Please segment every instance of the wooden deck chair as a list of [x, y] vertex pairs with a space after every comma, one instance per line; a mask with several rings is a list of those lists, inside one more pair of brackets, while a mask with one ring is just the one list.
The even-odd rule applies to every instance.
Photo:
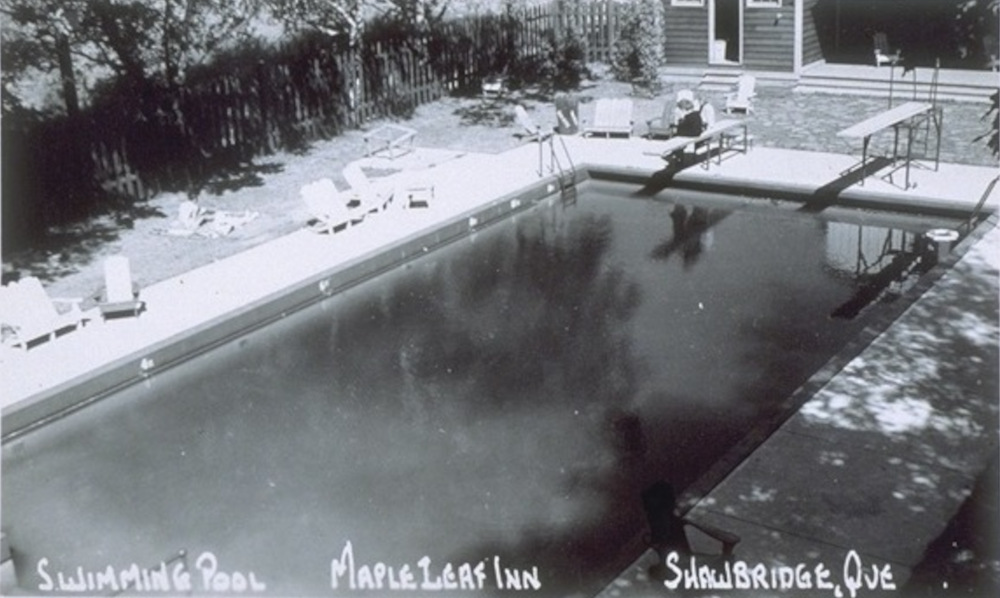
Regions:
[[603, 98], [597, 100], [592, 124], [584, 131], [584, 135], [601, 135], [608, 137], [615, 135], [623, 135], [627, 137], [631, 135], [633, 122], [632, 117], [633, 103], [631, 99], [617, 98], [613, 99]]
[[0, 322], [3, 326], [3, 343], [28, 349], [29, 343], [38, 340], [51, 340], [64, 330], [77, 328], [85, 324], [86, 319], [80, 309], [81, 299], [50, 298], [38, 278], [28, 277], [19, 281], [4, 285], [0, 294]]
[[363, 171], [359, 162], [352, 162], [345, 167], [342, 173], [351, 189], [351, 197], [348, 207], [354, 206], [361, 214], [362, 219], [366, 214], [376, 212], [386, 209], [394, 197], [395, 189], [384, 185], [373, 184]]
[[178, 215], [176, 221], [166, 233], [176, 236], [190, 236], [200, 232], [201, 226], [209, 222], [210, 218], [208, 211], [203, 209], [194, 202], [189, 200], [184, 200], [178, 206]]
[[748, 114], [753, 112], [753, 101], [756, 95], [755, 88], [756, 84], [756, 80], [755, 76], [747, 74], [741, 74], [738, 80], [734, 91], [726, 95], [725, 112], [730, 114], [736, 111]]
[[105, 283], [103, 296], [98, 306], [103, 317], [105, 318], [125, 315], [138, 316], [144, 307], [144, 302], [138, 299], [138, 290], [132, 279], [129, 260], [126, 256], [113, 256], [106, 259], [104, 265]]
[[524, 135], [531, 141], [544, 141], [554, 134], [554, 129], [543, 129], [533, 120], [524, 107], [520, 105], [515, 105], [514, 110], [516, 120], [523, 130]]
[[481, 95], [483, 99], [491, 100], [495, 100], [504, 96], [508, 92], [507, 83], [507, 77], [504, 73], [499, 75], [491, 76], [483, 79], [481, 85]]
[[873, 37], [874, 53], [875, 64], [877, 68], [883, 64], [894, 65], [898, 63], [901, 57], [898, 49], [893, 53], [890, 49], [887, 35], [883, 32], [876, 32]]
[[675, 133], [676, 125], [678, 118], [678, 104], [684, 100], [694, 103], [694, 94], [692, 90], [688, 89], [683, 89], [678, 91], [673, 101], [668, 101], [664, 103], [663, 110], [661, 116], [651, 119], [647, 121], [647, 136], [651, 139], [663, 139], [672, 137]]
[[300, 196], [303, 200], [313, 220], [311, 224], [312, 229], [319, 232], [333, 233], [337, 230], [347, 228], [351, 223], [351, 217], [348, 205], [348, 198], [345, 193], [337, 189], [333, 181], [327, 177], [305, 185], [300, 190]]

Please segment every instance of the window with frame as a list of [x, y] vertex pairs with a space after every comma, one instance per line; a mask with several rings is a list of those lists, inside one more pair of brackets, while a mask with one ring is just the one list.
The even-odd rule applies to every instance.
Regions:
[[706, 0], [671, 0], [671, 7], [703, 7]]
[[765, 7], [778, 8], [782, 7], [782, 0], [746, 0], [747, 7]]

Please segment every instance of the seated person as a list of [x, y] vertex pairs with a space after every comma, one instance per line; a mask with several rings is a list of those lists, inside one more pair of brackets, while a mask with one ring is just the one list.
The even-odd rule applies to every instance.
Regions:
[[[675, 127], [675, 136], [688, 137], [698, 137], [711, 125], [715, 123], [715, 110], [710, 102], [699, 103], [695, 97], [690, 100], [684, 99], [678, 101], [678, 107], [674, 114], [681, 113]], [[670, 154], [667, 158], [670, 162], [680, 161], [683, 157], [683, 150], [679, 150]]]
[[677, 92], [676, 101], [672, 116], [671, 127], [674, 131], [673, 134], [676, 134], [677, 125], [680, 123], [684, 116], [693, 110], [695, 105], [695, 97], [694, 92], [688, 89], [683, 89]]
[[[696, 137], [700, 135], [704, 128], [700, 110], [696, 110], [693, 100], [681, 99], [677, 104], [677, 109], [674, 116], [678, 119], [674, 128], [674, 135], [678, 137]], [[684, 150], [679, 149], [663, 157], [672, 164], [682, 162]]]
[[683, 100], [678, 103], [678, 108], [684, 111], [680, 117], [676, 125], [676, 136], [695, 137], [701, 134], [704, 129], [704, 124], [702, 118], [701, 111], [695, 109], [695, 104], [691, 101]]

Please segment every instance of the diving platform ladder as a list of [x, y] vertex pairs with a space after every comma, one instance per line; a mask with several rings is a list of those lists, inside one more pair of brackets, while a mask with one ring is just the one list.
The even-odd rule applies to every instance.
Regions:
[[[905, 191], [916, 186], [915, 182], [911, 184], [909, 174], [910, 166], [929, 170], [938, 171], [940, 163], [940, 152], [943, 122], [943, 109], [938, 103], [940, 59], [936, 59], [929, 86], [925, 103], [930, 105], [930, 110], [905, 126], [907, 158], [899, 164], [894, 163], [890, 171], [881, 178], [895, 185], [894, 174], [899, 170], [905, 168], [905, 181], [902, 187]], [[912, 98], [906, 101], [919, 102], [916, 69], [912, 67], [913, 77]], [[889, 106], [891, 110], [894, 100], [892, 82], [890, 77]], [[933, 161], [933, 166], [923, 164], [917, 160]]]

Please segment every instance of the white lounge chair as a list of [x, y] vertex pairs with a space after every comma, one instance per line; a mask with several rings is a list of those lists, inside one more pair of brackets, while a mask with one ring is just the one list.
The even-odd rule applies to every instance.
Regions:
[[516, 120], [523, 130], [528, 139], [532, 141], [544, 141], [554, 134], [554, 129], [543, 129], [533, 120], [524, 107], [520, 105], [516, 105], [514, 109]]
[[898, 48], [894, 53], [890, 49], [887, 35], [883, 32], [876, 32], [873, 37], [874, 53], [875, 64], [878, 67], [884, 64], [896, 65], [902, 57]]
[[607, 137], [614, 135], [623, 135], [627, 137], [631, 135], [633, 123], [632, 118], [633, 103], [631, 99], [619, 98], [615, 99], [607, 98], [601, 98], [596, 101], [593, 123], [583, 131], [585, 135], [603, 135]]
[[313, 229], [319, 232], [333, 233], [337, 230], [347, 228], [352, 221], [348, 204], [349, 198], [347, 194], [338, 190], [332, 179], [324, 178], [305, 185], [300, 190], [300, 195], [306, 205], [307, 209], [314, 220]]
[[[61, 331], [72, 328], [77, 328], [85, 324], [86, 319], [80, 309], [81, 299], [50, 298], [38, 278], [28, 277], [19, 281], [4, 285], [0, 291], [0, 323], [3, 327], [4, 344], [27, 349], [30, 342], [42, 339], [52, 340]], [[57, 306], [66, 306], [62, 312]]]
[[739, 77], [735, 90], [726, 96], [726, 101], [725, 110], [728, 115], [734, 112], [752, 113], [753, 109], [753, 101], [756, 96], [755, 88], [756, 80], [753, 75], [744, 74]]
[[208, 213], [194, 202], [189, 200], [185, 200], [180, 203], [178, 207], [178, 229], [184, 231], [189, 231], [189, 234], [194, 232], [203, 224], [209, 221]]
[[106, 259], [104, 265], [105, 283], [103, 295], [98, 305], [100, 312], [105, 319], [112, 316], [129, 315], [138, 316], [144, 307], [144, 301], [138, 299], [138, 290], [132, 279], [129, 260], [126, 256], [113, 256]]
[[490, 77], [484, 78], [481, 84], [481, 94], [484, 99], [495, 100], [504, 96], [507, 92], [507, 77], [503, 74]]
[[370, 181], [363, 171], [359, 162], [352, 162], [345, 167], [342, 173], [351, 189], [351, 200], [347, 207], [355, 206], [363, 216], [368, 213], [378, 212], [385, 209], [393, 199], [396, 191], [393, 187], [381, 184], [375, 184]]
[[260, 214], [250, 210], [236, 212], [204, 208], [192, 201], [184, 200], [178, 206], [178, 216], [173, 226], [165, 232], [173, 236], [198, 236], [214, 238], [227, 236], [237, 229], [256, 219]]
[[695, 99], [693, 91], [689, 89], [681, 89], [676, 94], [675, 98], [672, 102], [668, 101], [664, 103], [662, 114], [658, 117], [647, 120], [647, 136], [651, 139], [663, 139], [673, 137], [676, 133], [676, 127], [681, 111], [679, 104], [683, 101], [694, 103]]

